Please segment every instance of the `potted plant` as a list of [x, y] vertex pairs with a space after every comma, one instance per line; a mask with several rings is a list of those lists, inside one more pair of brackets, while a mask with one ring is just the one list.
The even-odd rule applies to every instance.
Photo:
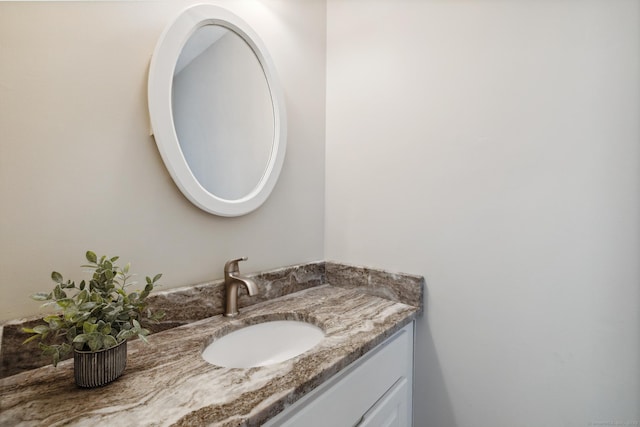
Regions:
[[144, 290], [127, 293], [127, 288], [136, 282], [130, 282], [130, 263], [121, 268], [116, 263], [119, 257], [96, 256], [95, 252], [87, 251], [86, 256], [88, 264], [81, 267], [88, 267], [93, 273], [88, 283], [83, 280], [78, 285], [72, 280], [65, 281], [60, 273], [54, 271], [51, 275], [55, 285], [51, 293], [42, 292], [31, 295], [34, 300], [45, 301], [44, 306], [54, 306], [57, 312], [43, 317], [44, 323], [31, 328], [24, 328], [23, 331], [33, 335], [24, 342], [38, 340], [43, 353], [52, 357], [54, 366], [73, 350], [74, 354], [74, 374], [77, 385], [83, 387], [94, 387], [104, 385], [118, 378], [124, 370], [126, 363], [126, 343], [129, 338], [138, 337], [146, 342], [145, 336], [150, 332], [140, 325], [143, 318], [155, 321], [162, 317], [163, 313], [154, 314], [148, 309], [146, 299], [162, 275], [158, 274], [152, 278], [147, 276]]

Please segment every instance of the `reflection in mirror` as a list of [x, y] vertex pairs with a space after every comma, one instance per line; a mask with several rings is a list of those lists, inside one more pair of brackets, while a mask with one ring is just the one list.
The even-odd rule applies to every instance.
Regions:
[[226, 28], [218, 25], [204, 25], [195, 31], [184, 46], [177, 62], [173, 78], [172, 95], [172, 109], [175, 129], [182, 152], [195, 178], [210, 193], [227, 200], [236, 200], [246, 196], [254, 190], [263, 178], [270, 159], [274, 137], [274, 112], [270, 89], [261, 65], [254, 52], [241, 36]]

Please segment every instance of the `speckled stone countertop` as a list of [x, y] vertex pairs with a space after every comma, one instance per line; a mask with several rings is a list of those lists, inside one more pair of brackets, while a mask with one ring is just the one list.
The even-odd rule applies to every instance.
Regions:
[[[375, 281], [376, 273], [354, 267], [343, 268], [341, 264], [331, 264], [326, 271], [333, 267], [336, 280], [345, 285], [322, 284], [244, 307], [239, 316], [230, 319], [217, 315], [153, 334], [148, 338], [150, 345], [137, 341], [129, 342], [127, 367], [123, 376], [111, 384], [97, 389], [79, 389], [74, 385], [72, 360], [61, 362], [57, 368], [47, 366], [20, 373], [0, 380], [0, 426], [32, 425], [177, 426], [209, 425], [220, 426], [259, 426], [373, 348], [414, 319], [421, 311], [422, 279], [411, 276], [411, 284], [418, 284], [419, 289], [411, 292], [418, 296], [418, 304], [413, 305], [374, 295], [395, 291], [383, 290]], [[265, 321], [284, 319], [303, 320], [322, 327], [326, 337], [314, 348], [290, 360], [265, 367], [243, 369], [218, 367], [203, 361], [201, 351], [214, 339], [244, 326]], [[357, 276], [364, 271], [366, 276]]]

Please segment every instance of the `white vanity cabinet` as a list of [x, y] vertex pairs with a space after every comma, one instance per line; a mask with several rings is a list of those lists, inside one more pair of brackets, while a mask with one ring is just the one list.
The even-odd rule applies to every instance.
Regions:
[[358, 426], [363, 427], [407, 427], [412, 425], [413, 323], [412, 322], [355, 362], [265, 424], [268, 427], [325, 427], [329, 426], [344, 427]]

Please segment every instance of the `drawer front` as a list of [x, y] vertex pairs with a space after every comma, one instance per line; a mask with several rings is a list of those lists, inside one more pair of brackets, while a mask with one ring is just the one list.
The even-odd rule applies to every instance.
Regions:
[[405, 427], [410, 425], [410, 416], [407, 406], [411, 400], [410, 384], [406, 377], [402, 377], [362, 418], [356, 427]]

